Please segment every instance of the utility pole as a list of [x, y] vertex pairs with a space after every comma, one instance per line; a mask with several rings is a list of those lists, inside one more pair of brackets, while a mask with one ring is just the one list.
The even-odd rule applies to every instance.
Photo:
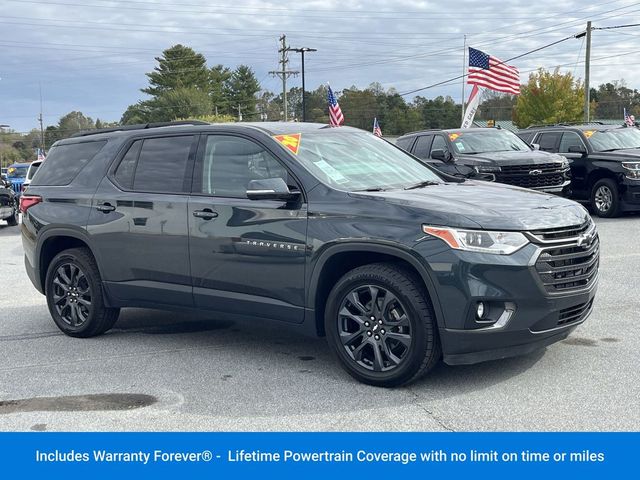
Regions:
[[239, 103], [237, 107], [238, 113], [238, 121], [241, 122], [242, 122], [243, 117], [242, 116], [241, 110], [241, 106]]
[[466, 39], [466, 33], [463, 38], [463, 54], [462, 81], [461, 110], [461, 122], [464, 122], [465, 112], [465, 98], [466, 94], [465, 89], [466, 83], [465, 70], [467, 65], [466, 56], [467, 52]]
[[284, 33], [279, 39], [281, 43], [281, 48], [277, 51], [281, 54], [281, 58], [279, 62], [281, 69], [276, 71], [270, 71], [269, 73], [274, 76], [278, 76], [282, 80], [283, 92], [283, 111], [284, 121], [287, 121], [288, 117], [287, 106], [287, 90], [286, 83], [289, 76], [298, 74], [300, 72], [287, 70], [287, 66], [289, 61], [287, 53], [291, 49], [286, 44], [286, 36]]
[[590, 68], [591, 46], [591, 33], [592, 29], [591, 25], [591, 21], [588, 21], [586, 31], [586, 42], [585, 65], [585, 78], [584, 82], [585, 94], [585, 100], [584, 111], [585, 121], [589, 123], [590, 117], [590, 88], [589, 84], [590, 80]]
[[42, 98], [42, 94], [41, 83], [39, 83], [40, 101], [40, 111], [38, 119], [40, 126], [40, 137], [41, 135], [40, 141], [42, 154], [45, 155], [45, 140], [43, 124], [42, 105], [43, 105]]
[[299, 48], [293, 48], [289, 50], [301, 53], [301, 59], [302, 81], [302, 121], [305, 122], [306, 120], [306, 108], [305, 97], [306, 93], [305, 86], [305, 52], [313, 52], [317, 51], [317, 49], [305, 47]]

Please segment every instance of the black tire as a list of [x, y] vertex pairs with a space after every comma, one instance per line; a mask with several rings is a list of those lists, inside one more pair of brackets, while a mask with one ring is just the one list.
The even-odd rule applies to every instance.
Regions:
[[591, 205], [595, 213], [600, 217], [609, 218], [619, 216], [620, 202], [618, 187], [614, 180], [608, 178], [604, 178], [597, 181], [593, 186], [591, 194]]
[[7, 222], [9, 226], [17, 226], [19, 222], [19, 208], [17, 202], [14, 202], [14, 205], [12, 215], [6, 219]]
[[420, 278], [411, 271], [391, 263], [375, 263], [356, 268], [343, 276], [336, 284], [328, 296], [325, 312], [325, 329], [329, 345], [345, 370], [356, 379], [367, 384], [384, 387], [394, 387], [411, 383], [430, 371], [441, 358], [441, 347], [431, 303]]
[[63, 251], [54, 257], [48, 268], [45, 283], [45, 289], [48, 307], [51, 315], [58, 328], [67, 335], [74, 337], [87, 338], [102, 334], [110, 329], [116, 322], [119, 315], [119, 309], [105, 307], [100, 273], [94, 258], [90, 251], [86, 248], [74, 248]]

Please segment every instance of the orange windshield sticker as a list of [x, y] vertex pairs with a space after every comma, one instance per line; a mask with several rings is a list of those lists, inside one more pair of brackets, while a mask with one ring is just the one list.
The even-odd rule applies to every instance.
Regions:
[[583, 132], [586, 138], [590, 138], [595, 132], [595, 130], [588, 130]]
[[273, 137], [273, 138], [282, 144], [286, 148], [295, 155], [299, 154], [298, 153], [301, 139], [301, 133], [295, 134], [277, 135]]
[[451, 133], [450, 135], [449, 133], [449, 138], [451, 141], [455, 141], [461, 134], [457, 133]]

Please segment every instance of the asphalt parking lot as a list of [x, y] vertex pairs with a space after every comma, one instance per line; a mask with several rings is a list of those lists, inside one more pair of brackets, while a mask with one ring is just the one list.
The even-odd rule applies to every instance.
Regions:
[[309, 339], [262, 326], [232, 323], [202, 315], [170, 313], [136, 309], [124, 310], [114, 329], [102, 337], [84, 340], [63, 336], [50, 319], [44, 298], [32, 287], [24, 271], [19, 227], [0, 227], [0, 430], [224, 430], [416, 430], [429, 431], [452, 430], [510, 431], [515, 430], [640, 430], [640, 215], [610, 220], [597, 220], [602, 246], [600, 287], [592, 316], [565, 341], [528, 356], [470, 366], [438, 366], [430, 376], [407, 388], [388, 390], [366, 386], [353, 381], [332, 358], [323, 339]]

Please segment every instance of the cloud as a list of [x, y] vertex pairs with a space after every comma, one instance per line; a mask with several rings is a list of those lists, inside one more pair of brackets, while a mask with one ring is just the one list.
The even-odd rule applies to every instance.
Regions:
[[[147, 84], [145, 74], [155, 66], [154, 57], [173, 44], [183, 43], [206, 55], [209, 65], [220, 63], [233, 67], [242, 63], [251, 65], [264, 88], [279, 92], [280, 82], [267, 73], [278, 68], [278, 36], [284, 32], [291, 47], [313, 47], [319, 50], [306, 56], [307, 84], [310, 89], [329, 80], [336, 91], [354, 85], [362, 88], [375, 81], [403, 92], [458, 76], [462, 70], [463, 35], [467, 34], [467, 43], [504, 60], [584, 30], [587, 19], [592, 19], [595, 27], [639, 22], [640, 6], [632, 1], [622, 0], [590, 4], [574, 0], [561, 3], [549, 0], [530, 1], [484, 2], [466, 0], [390, 1], [251, 1], [211, 4], [200, 0], [128, 0], [9, 0], [0, 5], [0, 120], [23, 132], [35, 126], [39, 108], [39, 84], [43, 91], [45, 122], [51, 124], [68, 111], [79, 110], [94, 118], [116, 121], [127, 106], [144, 97], [139, 90]], [[595, 31], [593, 37], [591, 86], [623, 77], [631, 88], [638, 88], [637, 28], [620, 30]], [[584, 69], [584, 40], [573, 39], [512, 62], [521, 69], [523, 82], [531, 70], [557, 67], [582, 77]], [[421, 92], [423, 96], [449, 95], [460, 101], [460, 81]], [[299, 70], [299, 54], [290, 53], [290, 69]], [[300, 77], [290, 79], [291, 85], [299, 85]]]

